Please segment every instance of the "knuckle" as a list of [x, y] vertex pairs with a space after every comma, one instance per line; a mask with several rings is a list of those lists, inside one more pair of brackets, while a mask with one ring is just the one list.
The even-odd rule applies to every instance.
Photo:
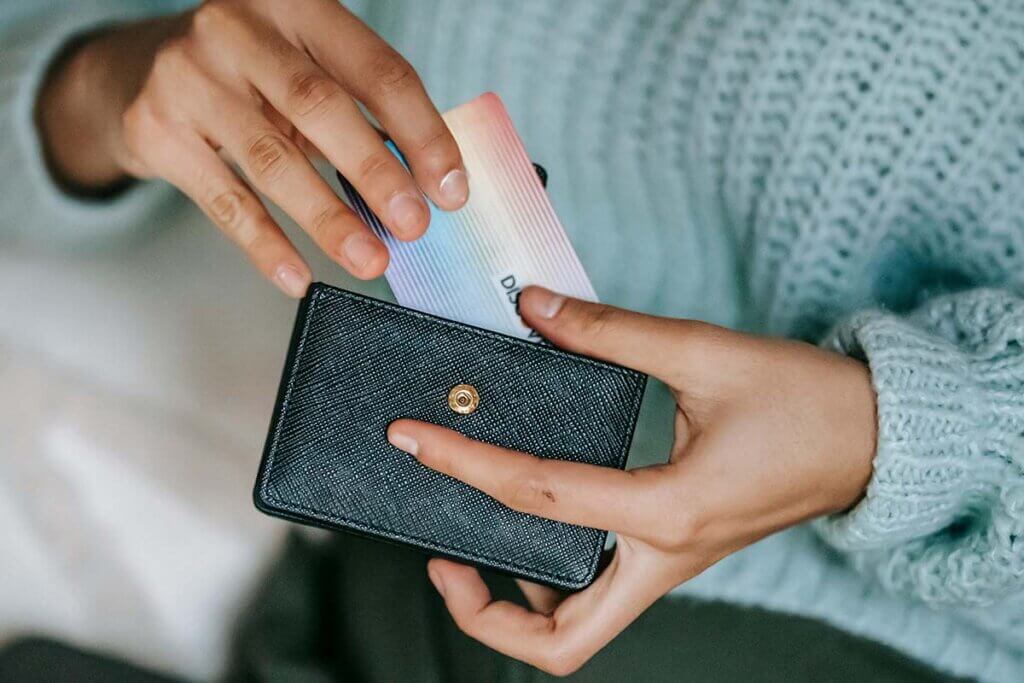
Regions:
[[543, 473], [543, 468], [539, 466], [542, 461], [538, 459], [535, 467], [524, 468], [522, 472], [511, 477], [505, 486], [502, 498], [507, 505], [516, 510], [529, 513], [542, 510], [556, 501], [556, 496], [549, 478]]
[[318, 73], [300, 72], [292, 76], [289, 83], [289, 98], [293, 111], [300, 116], [306, 116], [327, 110], [333, 106], [341, 92], [339, 86], [326, 76]]
[[581, 326], [584, 333], [590, 336], [600, 336], [609, 331], [615, 322], [615, 309], [601, 304], [589, 305], [588, 309], [581, 319]]
[[345, 210], [338, 206], [332, 205], [321, 208], [314, 214], [309, 227], [311, 234], [315, 237], [322, 237], [329, 226], [335, 223], [344, 216]]
[[207, 210], [215, 222], [226, 230], [239, 233], [238, 238], [242, 238], [239, 229], [244, 222], [245, 211], [244, 206], [244, 200], [240, 192], [234, 189], [228, 189], [213, 193], [207, 203]]
[[151, 77], [160, 80], [177, 77], [192, 70], [193, 66], [193, 58], [187, 40], [183, 38], [172, 38], [161, 43], [154, 56], [151, 71]]
[[238, 20], [238, 10], [232, 3], [221, 0], [208, 0], [193, 12], [191, 20], [191, 27], [194, 32], [200, 35], [208, 35], [213, 36], [222, 35], [224, 28], [233, 24]]
[[461, 612], [452, 612], [452, 618], [456, 626], [462, 633], [471, 638], [477, 638], [479, 634], [476, 621], [473, 616], [460, 611]]
[[257, 178], [264, 181], [273, 181], [280, 177], [289, 165], [291, 155], [288, 144], [282, 134], [270, 132], [258, 134], [249, 144], [247, 150], [247, 159], [250, 172]]
[[451, 144], [453, 140], [449, 131], [446, 126], [441, 125], [423, 138], [416, 146], [416, 151], [424, 152], [436, 149], [442, 151], [447, 155], [454, 156], [454, 151]]
[[372, 60], [371, 65], [375, 93], [376, 97], [387, 97], [407, 90], [412, 87], [417, 87], [420, 82], [418, 75], [409, 62], [392, 49], [387, 48], [380, 50]]
[[147, 141], [152, 141], [161, 131], [162, 125], [158, 116], [150, 103], [147, 99], [142, 98], [137, 100], [124, 111], [121, 118], [123, 136], [124, 142], [129, 151], [136, 155], [140, 155], [144, 150], [148, 148]]
[[261, 260], [260, 256], [266, 254], [274, 241], [274, 236], [272, 232], [266, 229], [266, 225], [260, 221], [243, 221], [243, 227], [238, 237], [238, 242], [245, 253], [249, 255], [252, 260], [257, 263]]
[[359, 166], [358, 175], [361, 181], [366, 182], [373, 176], [386, 169], [395, 162], [394, 157], [388, 151], [378, 151], [370, 154], [361, 161]]

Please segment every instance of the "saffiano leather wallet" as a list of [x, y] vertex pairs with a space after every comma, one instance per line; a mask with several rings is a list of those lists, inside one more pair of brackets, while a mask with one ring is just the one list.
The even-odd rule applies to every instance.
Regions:
[[255, 505], [266, 513], [305, 524], [359, 533], [563, 589], [580, 590], [594, 580], [607, 533], [514, 511], [480, 491], [425, 466], [388, 443], [385, 430], [396, 418], [414, 418], [453, 429], [475, 439], [545, 457], [624, 468], [646, 381], [641, 373], [551, 347], [488, 331], [318, 283], [313, 285], [300, 305], [254, 493]]

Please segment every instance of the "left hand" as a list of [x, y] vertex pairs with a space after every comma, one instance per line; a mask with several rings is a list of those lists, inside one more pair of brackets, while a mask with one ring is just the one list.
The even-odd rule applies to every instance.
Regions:
[[610, 563], [590, 588], [565, 597], [545, 587], [519, 582], [531, 609], [495, 600], [475, 568], [436, 558], [428, 563], [428, 574], [460, 629], [492, 648], [559, 676], [574, 672], [666, 592], [734, 552], [774, 532], [809, 519], [847, 509], [861, 498], [871, 474], [876, 435], [875, 397], [867, 367], [860, 362], [804, 343], [751, 336], [699, 322], [654, 317], [568, 298], [534, 287], [521, 293], [520, 310], [527, 323], [558, 346], [645, 372], [667, 383], [676, 400], [675, 441], [667, 464], [627, 471], [537, 457], [482, 443], [436, 425], [403, 419], [389, 425], [388, 440], [427, 466], [476, 487], [513, 509], [551, 519], [615, 532], [618, 540]]
[[[320, 176], [310, 159], [323, 156], [351, 182], [396, 238], [408, 241], [421, 237], [427, 228], [431, 211], [423, 193], [443, 210], [461, 209], [469, 195], [468, 181], [458, 145], [409, 62], [336, 0], [205, 0], [183, 12], [96, 31], [75, 42], [50, 71], [37, 103], [38, 123], [51, 169], [64, 184], [85, 194], [109, 192], [128, 177], [163, 178], [186, 193], [225, 235], [235, 242], [264, 276], [290, 297], [303, 297], [313, 276], [307, 264], [263, 204], [260, 193], [292, 217], [328, 256], [358, 278], [371, 279], [383, 274], [390, 258], [386, 247]], [[382, 132], [407, 154], [408, 169], [387, 149]], [[361, 106], [382, 126], [381, 132], [367, 117]]]

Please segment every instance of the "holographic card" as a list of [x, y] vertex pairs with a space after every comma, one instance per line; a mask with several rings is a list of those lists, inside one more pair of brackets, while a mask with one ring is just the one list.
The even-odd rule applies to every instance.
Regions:
[[522, 288], [533, 283], [578, 298], [596, 301], [596, 294], [553, 209], [546, 192], [499, 96], [487, 93], [443, 115], [459, 145], [468, 174], [470, 194], [467, 204], [457, 212], [445, 212], [430, 203], [431, 221], [425, 236], [414, 242], [403, 242], [390, 235], [358, 194], [343, 178], [342, 186], [354, 208], [390, 250], [391, 261], [385, 275], [399, 305], [499, 332], [539, 342], [539, 336], [522, 322], [517, 313], [517, 299]]

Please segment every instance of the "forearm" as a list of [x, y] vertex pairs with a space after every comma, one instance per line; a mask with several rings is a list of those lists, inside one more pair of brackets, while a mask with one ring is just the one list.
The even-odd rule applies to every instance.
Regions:
[[171, 15], [122, 26], [103, 27], [73, 40], [53, 62], [39, 93], [35, 115], [49, 166], [56, 179], [70, 191], [85, 195], [95, 195], [122, 185], [129, 178], [124, 166], [124, 154], [119, 144], [120, 116], [142, 84], [142, 75], [147, 73], [157, 46], [176, 32], [183, 23], [182, 15]]

